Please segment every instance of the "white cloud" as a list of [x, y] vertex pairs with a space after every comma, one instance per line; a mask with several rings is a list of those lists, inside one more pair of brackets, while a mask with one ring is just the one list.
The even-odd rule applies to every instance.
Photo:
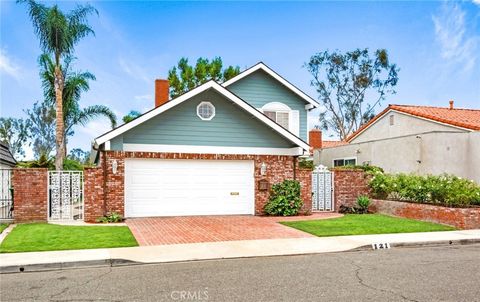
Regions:
[[480, 0], [472, 0], [474, 4], [480, 5]]
[[120, 57], [118, 60], [120, 66], [122, 70], [133, 78], [139, 80], [141, 80], [147, 83], [151, 83], [152, 81], [148, 76], [146, 71], [141, 67], [132, 62], [133, 61], [125, 60], [124, 58]]
[[0, 48], [0, 72], [8, 75], [13, 77], [18, 80], [20, 77], [20, 67], [16, 64], [13, 61], [7, 54], [5, 50]]
[[[435, 27], [435, 33], [436, 39], [440, 45], [442, 58], [454, 63], [461, 64], [461, 65], [465, 71], [471, 70], [475, 66], [478, 54], [477, 55], [477, 50], [479, 42], [479, 37], [473, 34], [470, 34], [467, 27], [465, 12], [457, 3], [450, 3], [444, 2], [438, 15], [431, 16]], [[480, 0], [474, 0], [479, 2]]]
[[140, 101], [148, 101], [153, 100], [153, 96], [151, 94], [147, 94], [145, 95], [140, 95], [134, 96], [135, 100]]

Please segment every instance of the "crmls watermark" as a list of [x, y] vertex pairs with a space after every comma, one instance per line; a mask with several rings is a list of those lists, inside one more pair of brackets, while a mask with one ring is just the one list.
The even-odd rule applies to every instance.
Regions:
[[209, 300], [208, 290], [206, 287], [205, 289], [196, 291], [184, 290], [176, 290], [171, 292], [170, 295], [171, 299], [177, 301], [205, 301]]

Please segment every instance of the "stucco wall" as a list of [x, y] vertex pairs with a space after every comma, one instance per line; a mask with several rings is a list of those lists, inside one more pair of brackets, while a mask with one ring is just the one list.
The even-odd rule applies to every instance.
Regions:
[[333, 159], [351, 157], [357, 157], [357, 164], [367, 163], [381, 167], [388, 173], [405, 172], [405, 173], [432, 174], [450, 173], [465, 178], [472, 179], [480, 184], [480, 132], [463, 133], [456, 133], [448, 132], [435, 132], [361, 143], [354, 143], [347, 145], [314, 151], [314, 162], [329, 167], [333, 167]]
[[[457, 128], [426, 120], [406, 114], [394, 111], [390, 111], [365, 130], [357, 137], [352, 140], [351, 143], [357, 143], [383, 139], [397, 137], [405, 136], [422, 133], [438, 131], [467, 132], [458, 128]], [[393, 116], [393, 125], [390, 125], [390, 116]]]

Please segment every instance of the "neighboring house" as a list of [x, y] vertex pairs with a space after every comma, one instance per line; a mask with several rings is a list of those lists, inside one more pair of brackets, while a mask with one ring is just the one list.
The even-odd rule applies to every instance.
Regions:
[[[105, 171], [106, 211], [119, 211], [126, 217], [169, 216], [184, 215], [262, 214], [264, 203], [268, 200], [268, 189], [260, 185], [266, 182], [271, 185], [282, 180], [296, 178], [298, 156], [309, 155], [307, 127], [307, 112], [318, 107], [318, 103], [261, 62], [222, 84], [210, 81], [172, 100], [168, 100], [168, 80], [155, 80], [155, 108], [133, 120], [96, 138], [93, 143], [93, 158]], [[310, 196], [310, 183], [306, 181], [307, 191]]]
[[390, 105], [357, 131], [347, 138], [345, 142], [336, 142], [344, 145], [326, 145], [314, 151], [314, 160], [316, 164], [320, 164], [330, 167], [336, 166], [369, 164], [382, 167], [386, 172], [409, 172], [421, 174], [434, 174], [449, 173], [480, 182], [480, 109], [462, 109], [454, 108], [452, 100], [449, 107], [439, 107], [404, 105]]
[[1, 142], [0, 143], [0, 169], [10, 169], [16, 166], [17, 163], [12, 154], [10, 151], [8, 144]]

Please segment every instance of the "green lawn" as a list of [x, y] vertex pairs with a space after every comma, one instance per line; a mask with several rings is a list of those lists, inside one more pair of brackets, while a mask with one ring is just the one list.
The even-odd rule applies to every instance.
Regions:
[[295, 228], [320, 237], [331, 236], [354, 235], [373, 234], [396, 233], [424, 232], [437, 231], [444, 231], [455, 230], [455, 227], [409, 219], [388, 216], [377, 214], [350, 214], [339, 218], [321, 220], [299, 221], [295, 221], [281, 222], [281, 224]]
[[16, 226], [0, 245], [0, 253], [62, 250], [125, 247], [129, 247], [138, 245], [134, 237], [127, 226], [68, 226], [40, 223], [33, 223], [31, 224], [21, 224]]
[[1, 233], [7, 228], [9, 224], [3, 223], [1, 223], [0, 226], [0, 233]]

